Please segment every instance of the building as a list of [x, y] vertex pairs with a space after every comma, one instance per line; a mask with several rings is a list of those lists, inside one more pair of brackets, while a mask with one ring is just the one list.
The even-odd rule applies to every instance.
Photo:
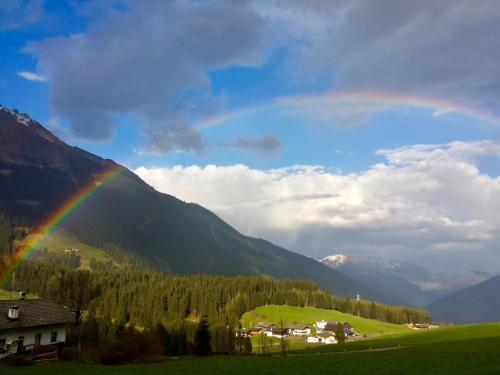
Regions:
[[318, 332], [320, 332], [324, 330], [325, 330], [325, 328], [328, 322], [324, 320], [323, 320], [316, 322], [315, 325]]
[[280, 338], [280, 339], [288, 336], [289, 332], [287, 328], [281, 328], [275, 327], [268, 331], [266, 332], [267, 336], [276, 338]]
[[311, 334], [311, 330], [309, 326], [305, 325], [294, 325], [290, 327], [289, 326], [288, 330], [291, 335], [298, 336], [310, 335]]
[[53, 302], [39, 299], [27, 300], [22, 299], [20, 300], [0, 300], [0, 357], [32, 350], [39, 346], [43, 346], [60, 344], [66, 342], [66, 334], [67, 326], [74, 322], [74, 315], [67, 309]]
[[309, 336], [306, 338], [306, 342], [309, 343], [318, 343], [320, 342], [318, 337], [316, 336]]
[[326, 344], [336, 344], [337, 342], [336, 337], [335, 339], [335, 334], [331, 332], [327, 332], [325, 331], [326, 332], [319, 333], [315, 336], [318, 338], [318, 342]]

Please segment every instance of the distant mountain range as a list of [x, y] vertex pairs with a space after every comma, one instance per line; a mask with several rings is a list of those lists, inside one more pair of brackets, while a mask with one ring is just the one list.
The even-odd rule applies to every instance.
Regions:
[[393, 259], [365, 258], [341, 254], [324, 257], [326, 258], [319, 260], [333, 269], [341, 272], [367, 285], [376, 290], [381, 290], [397, 299], [404, 304], [422, 307], [443, 296], [458, 290], [481, 282], [494, 275], [483, 272], [472, 272], [455, 275], [444, 273], [436, 273], [418, 265]]
[[[366, 298], [386, 302], [392, 302], [383, 291], [377, 291], [354, 279], [315, 260], [284, 249], [262, 239], [244, 236], [211, 212], [196, 204], [184, 202], [172, 196], [156, 191], [129, 170], [125, 170], [81, 205], [76, 213], [63, 222], [62, 229], [83, 243], [96, 247], [112, 243], [156, 269], [167, 273], [180, 274], [195, 274], [248, 275], [265, 274], [278, 278], [301, 278], [315, 280], [320, 287], [330, 289], [334, 294], [353, 297], [358, 293]], [[115, 162], [98, 157], [76, 147], [69, 146], [27, 115], [0, 106], [0, 213], [25, 226], [32, 227], [38, 224], [63, 203], [104, 171], [116, 166]]]
[[472, 323], [495, 322], [500, 321], [500, 274], [478, 284], [458, 291], [443, 297], [433, 302], [427, 306], [432, 315], [434, 320], [450, 322], [459, 324], [462, 323]]

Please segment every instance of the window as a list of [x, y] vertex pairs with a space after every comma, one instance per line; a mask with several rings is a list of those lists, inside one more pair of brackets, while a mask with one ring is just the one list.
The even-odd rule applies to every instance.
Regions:
[[35, 345], [40, 345], [41, 343], [42, 334], [40, 333], [36, 333], [35, 336]]
[[57, 332], [52, 332], [51, 335], [51, 343], [53, 343], [57, 342], [57, 338], [58, 334]]

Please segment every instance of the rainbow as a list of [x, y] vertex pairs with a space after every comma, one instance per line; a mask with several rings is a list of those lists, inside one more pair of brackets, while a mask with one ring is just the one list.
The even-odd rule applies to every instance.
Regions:
[[16, 253], [7, 266], [2, 270], [0, 270], [0, 287], [5, 287], [5, 285], [12, 275], [26, 259], [28, 259], [33, 252], [40, 247], [45, 239], [66, 219], [77, 210], [79, 206], [93, 195], [96, 191], [110, 182], [126, 168], [116, 164], [113, 164], [112, 168], [108, 168], [102, 173], [97, 176], [70, 198], [42, 222], [32, 234], [28, 235], [18, 249]]
[[318, 111], [341, 105], [359, 105], [360, 109], [367, 108], [372, 108], [374, 112], [380, 112], [403, 108], [416, 108], [432, 110], [434, 117], [452, 113], [458, 113], [491, 124], [500, 125], [500, 117], [494, 113], [467, 105], [428, 96], [407, 95], [399, 93], [376, 91], [335, 91], [325, 94], [317, 95], [282, 97], [265, 104], [241, 109], [217, 116], [206, 118], [195, 124], [195, 128], [202, 129], [217, 126], [252, 115], [271, 111], [276, 112], [280, 111], [299, 114], [303, 111]]

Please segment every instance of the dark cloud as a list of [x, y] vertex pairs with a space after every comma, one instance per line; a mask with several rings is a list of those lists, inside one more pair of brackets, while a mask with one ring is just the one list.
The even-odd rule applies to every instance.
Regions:
[[103, 139], [112, 136], [115, 126], [114, 115], [133, 115], [142, 119], [143, 125], [142, 129], [147, 139], [144, 151], [163, 152], [180, 150], [189, 151], [202, 151], [203, 145], [200, 135], [188, 126], [192, 121], [216, 111], [221, 100], [212, 96], [209, 72], [231, 66], [251, 66], [260, 64], [264, 58], [266, 28], [262, 18], [251, 5], [245, 2], [234, 3], [218, 1], [209, 3], [194, 1], [143, 1], [129, 0], [124, 10], [106, 9], [106, 17], [96, 19], [84, 34], [49, 39], [29, 44], [26, 50], [38, 58], [38, 72], [48, 78], [51, 86], [50, 103], [55, 115], [70, 120], [72, 128], [77, 135], [91, 139]]
[[500, 97], [500, 35], [500, 2], [487, 0], [471, 1], [467, 0], [419, 1], [382, 0], [371, 1], [353, 0], [349, 1], [314, 2], [297, 1], [289, 4], [286, 13], [277, 15], [290, 21], [291, 35], [301, 42], [290, 58], [289, 65], [296, 77], [322, 81], [329, 80], [337, 89], [352, 90], [377, 90], [435, 97], [499, 113], [497, 104]]
[[[92, 139], [103, 139], [113, 135], [116, 115], [132, 115], [142, 120], [142, 129], [147, 140], [144, 151], [164, 152], [181, 150], [199, 152], [203, 150], [203, 139], [190, 125], [219, 111], [223, 106], [224, 98], [213, 96], [209, 72], [232, 66], [257, 66], [265, 62], [271, 51], [280, 50], [280, 56], [286, 56], [285, 69], [296, 82], [317, 81], [321, 86], [338, 90], [376, 90], [438, 98], [493, 112], [499, 112], [497, 104], [500, 97], [500, 2], [485, 0], [402, 1], [398, 0], [350, 0], [312, 1], [298, 0], [266, 2], [199, 1], [127, 0], [117, 6], [102, 6], [103, 2], [91, 2], [84, 12], [92, 15], [86, 33], [32, 43], [25, 49], [39, 59], [37, 73], [49, 79], [51, 90], [50, 103], [55, 116], [69, 119], [76, 135]], [[27, 9], [41, 2], [13, 2], [0, 0], [0, 13], [6, 9]], [[236, 147], [256, 151], [276, 148], [278, 144], [263, 146], [242, 139], [234, 141]], [[27, 10], [25, 20], [37, 19]]]
[[254, 153], [267, 153], [265, 154], [275, 153], [279, 152], [282, 148], [282, 144], [279, 139], [271, 135], [266, 135], [260, 138], [244, 138], [240, 137], [232, 141], [218, 144], [222, 147], [225, 147], [234, 149], [238, 149]]

